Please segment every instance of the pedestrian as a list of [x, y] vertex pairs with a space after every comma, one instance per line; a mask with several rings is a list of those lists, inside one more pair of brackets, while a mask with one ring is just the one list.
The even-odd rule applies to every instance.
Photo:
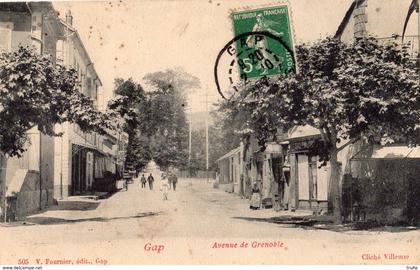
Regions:
[[177, 181], [178, 180], [176, 175], [173, 173], [171, 176], [171, 182], [173, 186], [173, 190], [176, 191], [176, 187]]
[[150, 190], [153, 190], [153, 186], [154, 178], [152, 175], [152, 174], [151, 172], [147, 179], [147, 182], [148, 180]]
[[172, 173], [171, 172], [167, 174], [167, 178], [169, 186], [169, 190], [171, 190], [172, 186]]
[[161, 180], [161, 185], [160, 190], [162, 191], [163, 197], [162, 199], [164, 200], [168, 200], [169, 185], [169, 181], [167, 177], [165, 175]]
[[259, 188], [257, 183], [255, 183], [252, 190], [252, 194], [250, 204], [250, 209], [255, 210], [260, 209], [261, 205], [261, 197]]
[[142, 174], [141, 181], [141, 187], [144, 188], [146, 187], [146, 179], [144, 175], [145, 174]]

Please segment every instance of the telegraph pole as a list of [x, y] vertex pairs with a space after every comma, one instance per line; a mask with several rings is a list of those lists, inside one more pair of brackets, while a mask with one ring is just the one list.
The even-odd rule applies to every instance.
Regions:
[[206, 108], [205, 124], [206, 142], [206, 179], [208, 183], [209, 181], [209, 114], [208, 97], [211, 96], [216, 96], [214, 95], [209, 95], [208, 93], [208, 89], [205, 89], [205, 95], [204, 93], [205, 101], [204, 101]]
[[192, 115], [191, 110], [188, 110], [189, 116], [189, 138], [188, 159], [188, 175], [191, 179], [191, 174], [190, 176], [191, 170], [191, 164], [192, 140]]
[[209, 123], [208, 118], [209, 118], [208, 105], [208, 99], [207, 88], [206, 90], [205, 100], [206, 106], [206, 116], [205, 120], [206, 130], [206, 181], [209, 182], [208, 169], [209, 171], [209, 131], [208, 127]]

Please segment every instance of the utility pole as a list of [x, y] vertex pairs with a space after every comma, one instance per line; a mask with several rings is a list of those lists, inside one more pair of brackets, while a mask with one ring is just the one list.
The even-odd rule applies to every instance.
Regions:
[[205, 120], [206, 130], [206, 181], [209, 182], [208, 169], [209, 171], [209, 131], [208, 127], [209, 123], [208, 118], [209, 118], [208, 105], [208, 101], [207, 88], [206, 90], [205, 100], [206, 106], [206, 116]]
[[205, 113], [206, 113], [205, 120], [206, 146], [206, 181], [209, 182], [209, 114], [208, 97], [211, 96], [216, 96], [214, 95], [209, 95], [207, 89], [205, 89], [205, 95], [204, 93], [205, 100], [205, 102], [204, 100], [206, 110]]
[[189, 129], [189, 162], [191, 162], [191, 158], [192, 142], [192, 131], [191, 118], [192, 118], [190, 114]]
[[191, 163], [192, 145], [192, 116], [191, 109], [188, 109], [189, 119], [189, 138], [188, 155], [188, 175], [191, 179]]

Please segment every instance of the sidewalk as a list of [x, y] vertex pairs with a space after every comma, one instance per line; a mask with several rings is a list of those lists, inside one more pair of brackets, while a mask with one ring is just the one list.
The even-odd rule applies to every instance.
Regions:
[[101, 198], [109, 197], [107, 192], [96, 192], [90, 195], [72, 196], [56, 201], [57, 203], [52, 205], [45, 209], [37, 211], [37, 212], [27, 216], [22, 220], [11, 222], [4, 223], [0, 222], [0, 226], [7, 227], [12, 227], [28, 225], [34, 225], [41, 221], [49, 219], [47, 218], [59, 219], [63, 220], [68, 217], [68, 213], [87, 213], [87, 211], [94, 210], [99, 206]]
[[309, 227], [314, 229], [327, 230], [339, 232], [363, 230], [384, 231], [404, 231], [417, 230], [420, 228], [413, 226], [388, 226], [376, 225], [371, 222], [348, 223], [344, 224], [335, 224], [333, 215], [314, 215], [312, 210], [297, 210], [293, 212], [289, 210], [277, 211], [273, 209], [265, 209], [253, 210], [249, 209], [249, 199], [243, 199], [237, 194], [224, 191], [217, 188], [213, 188], [213, 183], [206, 183], [200, 187], [204, 190], [214, 189], [213, 195], [217, 194], [220, 198], [212, 201], [216, 202], [220, 200], [230, 204], [236, 209], [238, 215], [233, 218], [251, 221], [255, 221], [281, 224], [284, 226], [292, 226]]
[[266, 209], [253, 210], [249, 208], [249, 199], [241, 198], [238, 194], [232, 193], [227, 192], [218, 188], [213, 188], [213, 181], [208, 183], [204, 180], [198, 179], [194, 179], [190, 180], [194, 183], [194, 188], [196, 192], [203, 193], [199, 195], [205, 197], [207, 192], [212, 198], [207, 199], [211, 201], [217, 203], [219, 202], [228, 203], [232, 210], [237, 210], [240, 215], [245, 218], [266, 219], [282, 217], [299, 218], [307, 217], [308, 216], [312, 216], [313, 211], [305, 210], [297, 210], [293, 212], [288, 210], [276, 211], [272, 208]]

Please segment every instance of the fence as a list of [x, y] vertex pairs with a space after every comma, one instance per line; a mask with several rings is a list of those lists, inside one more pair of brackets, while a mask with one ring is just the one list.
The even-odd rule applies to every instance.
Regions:
[[[406, 35], [404, 38], [404, 45], [406, 46], [409, 57], [413, 59], [417, 59], [418, 58], [419, 48], [419, 39], [418, 35]], [[380, 44], [385, 45], [390, 42], [395, 43], [402, 45], [401, 42], [401, 37], [399, 36], [393, 36], [395, 37], [390, 37], [378, 38], [378, 40]]]

